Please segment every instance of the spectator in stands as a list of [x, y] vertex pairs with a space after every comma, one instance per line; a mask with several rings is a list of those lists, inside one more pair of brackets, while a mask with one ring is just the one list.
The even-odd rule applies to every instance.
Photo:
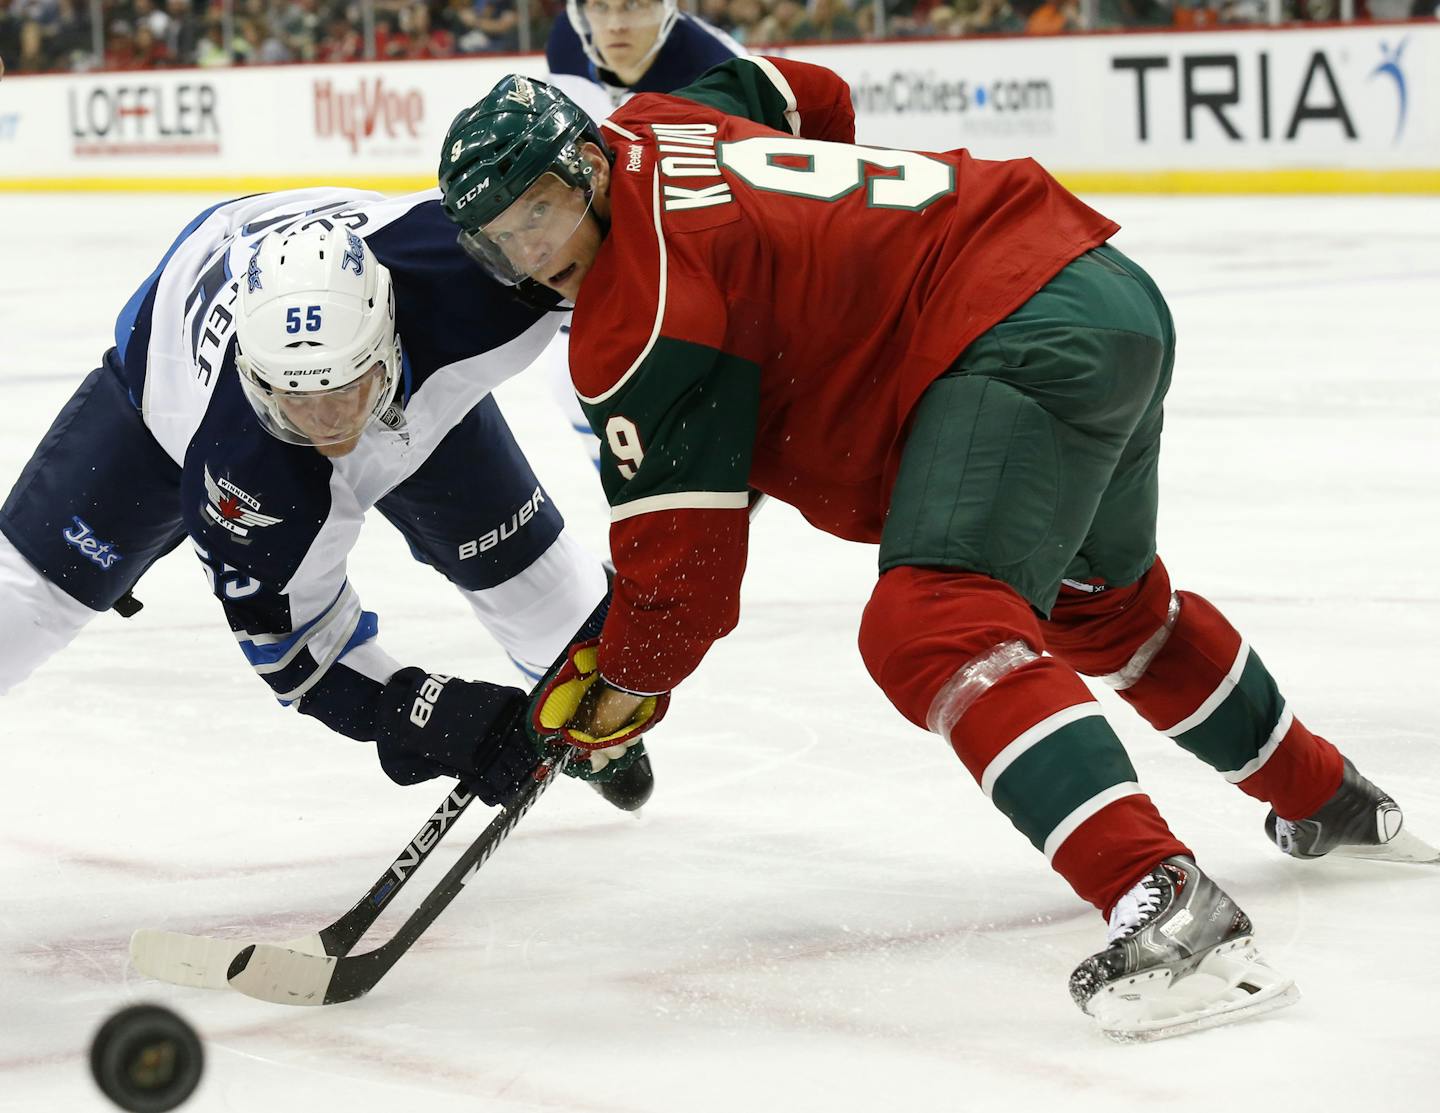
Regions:
[[134, 33], [133, 68], [146, 70], [169, 67], [175, 63], [164, 38], [156, 37], [149, 23], [136, 23]]
[[278, 32], [293, 59], [308, 61], [314, 60], [321, 31], [322, 22], [315, 0], [290, 0], [278, 17]]
[[397, 60], [405, 57], [409, 50], [409, 38], [400, 25], [399, 12], [391, 11], [377, 11], [375, 18], [375, 56], [381, 60]]
[[1031, 12], [1025, 23], [1026, 34], [1050, 35], [1081, 30], [1081, 17], [1078, 0], [1044, 0]]
[[1098, 7], [1097, 25], [1101, 27], [1129, 27], [1172, 26], [1174, 22], [1174, 12], [1169, 0], [1099, 0]]
[[217, 67], [231, 65], [231, 55], [223, 40], [223, 28], [217, 17], [207, 20], [196, 46], [195, 65], [203, 67]]
[[812, 41], [853, 40], [859, 38], [859, 28], [843, 0], [809, 0], [808, 8], [799, 20], [791, 27], [789, 36], [792, 41]]
[[916, 34], [931, 38], [942, 38], [955, 37], [961, 34], [963, 29], [962, 18], [956, 8], [944, 3], [937, 3], [930, 7], [923, 17], [923, 22], [914, 27]]
[[15, 67], [19, 72], [39, 72], [51, 68], [53, 43], [62, 26], [62, 12], [58, 0], [15, 0], [11, 5], [11, 14], [18, 24], [18, 42], [19, 52]]
[[759, 41], [756, 37], [756, 29], [766, 14], [761, 0], [729, 0], [728, 7], [730, 24], [724, 30], [743, 45]]
[[33, 20], [19, 21], [18, 32], [18, 40], [19, 54], [14, 68], [19, 72], [42, 72], [49, 67], [49, 60], [45, 50], [46, 39], [41, 24]]
[[111, 22], [106, 33], [103, 60], [103, 68], [110, 70], [130, 70], [139, 68], [136, 58], [136, 46], [133, 25], [125, 19], [116, 19]]
[[761, 44], [793, 41], [793, 29], [806, 15], [804, 7], [795, 0], [775, 0], [773, 7], [768, 10], [755, 27], [752, 42]]
[[251, 31], [247, 36], [251, 44], [251, 52], [249, 60], [252, 64], [277, 64], [286, 63], [296, 60], [296, 56], [289, 46], [278, 23], [267, 20], [263, 22], [251, 20], [247, 21]]
[[196, 14], [190, 0], [166, 0], [166, 13], [167, 18], [164, 41], [171, 57], [176, 65], [187, 66], [196, 64], [196, 51], [204, 31], [204, 22]]
[[402, 12], [402, 25], [407, 31], [409, 44], [406, 56], [413, 59], [444, 58], [453, 56], [456, 51], [454, 35], [442, 25], [437, 26], [432, 24], [429, 7], [424, 2], [415, 2]]
[[475, 9], [474, 0], [447, 0], [438, 22], [451, 34], [457, 53], [468, 55], [482, 52], [488, 48], [489, 40], [479, 25], [479, 15]]
[[969, 34], [1002, 33], [1012, 33], [1024, 30], [1025, 25], [1008, 0], [979, 0], [975, 13], [966, 30]]
[[316, 60], [322, 62], [350, 62], [362, 58], [364, 51], [364, 45], [360, 33], [342, 11], [330, 17], [325, 36], [318, 45], [316, 52]]
[[148, 30], [154, 39], [164, 42], [168, 40], [171, 17], [167, 10], [157, 5], [156, 0], [134, 0], [134, 12], [133, 25], [137, 34], [143, 28]]
[[733, 36], [734, 32], [734, 25], [729, 9], [729, 0], [700, 0], [698, 14], [701, 19], [713, 26]]
[[475, 0], [478, 25], [488, 39], [487, 50], [499, 52], [513, 52], [518, 50], [518, 36], [519, 18], [514, 0]]

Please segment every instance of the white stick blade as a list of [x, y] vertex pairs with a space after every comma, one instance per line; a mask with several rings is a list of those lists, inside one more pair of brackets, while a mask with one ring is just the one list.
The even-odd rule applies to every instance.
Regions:
[[[189, 987], [212, 989], [228, 989], [227, 972], [232, 961], [251, 941], [218, 938], [152, 929], [139, 929], [132, 936], [130, 943], [131, 963], [140, 973], [158, 980]], [[323, 954], [323, 945], [317, 933], [280, 944], [286, 948], [314, 954]]]
[[336, 958], [268, 944], [257, 944], [245, 967], [229, 980], [229, 985], [241, 992], [258, 999], [285, 1005], [322, 1005], [336, 965]]

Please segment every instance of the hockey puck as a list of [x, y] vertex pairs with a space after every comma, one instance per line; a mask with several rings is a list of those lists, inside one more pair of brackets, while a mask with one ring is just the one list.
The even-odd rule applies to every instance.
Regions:
[[187, 1022], [168, 1008], [154, 1004], [129, 1006], [110, 1017], [98, 1031], [92, 1043], [90, 1060], [92, 1073], [99, 1088], [115, 1105], [132, 1113], [164, 1113], [181, 1105], [196, 1089], [203, 1071], [203, 1049], [197, 1034]]

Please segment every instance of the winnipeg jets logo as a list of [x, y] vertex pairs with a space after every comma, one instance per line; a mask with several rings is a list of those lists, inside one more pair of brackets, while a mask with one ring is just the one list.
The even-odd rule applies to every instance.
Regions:
[[364, 271], [364, 247], [362, 242], [354, 232], [347, 229], [347, 248], [341, 260], [341, 269], [351, 268], [356, 276], [363, 277]]
[[62, 531], [65, 540], [77, 549], [88, 559], [104, 570], [108, 570], [118, 561], [123, 559], [112, 543], [99, 540], [90, 526], [78, 516], [72, 516], [73, 527]]
[[247, 268], [246, 276], [248, 292], [252, 293], [262, 288], [262, 272], [258, 260], [258, 256], [263, 239], [255, 243]]
[[212, 477], [207, 464], [204, 469], [204, 478], [207, 494], [207, 501], [202, 508], [209, 519], [238, 538], [247, 538], [252, 528], [271, 527], [284, 519], [259, 513], [260, 502], [223, 477], [218, 480]]

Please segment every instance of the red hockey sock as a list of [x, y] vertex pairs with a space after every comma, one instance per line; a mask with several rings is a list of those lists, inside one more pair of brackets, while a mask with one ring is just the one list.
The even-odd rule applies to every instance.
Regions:
[[1343, 773], [1343, 758], [1332, 744], [1309, 731], [1293, 716], [1260, 658], [1213, 605], [1193, 592], [1171, 593], [1169, 577], [1159, 559], [1144, 578], [1128, 587], [1089, 593], [1066, 588], [1044, 627], [1049, 650], [1083, 673], [1102, 676], [1151, 724], [1216, 769], [1250, 796], [1270, 803], [1282, 818], [1297, 819], [1310, 815], [1336, 791]]
[[1010, 587], [978, 574], [900, 567], [882, 575], [864, 615], [859, 646], [872, 676], [906, 718], [943, 734], [985, 792], [1082, 897], [1106, 912], [1133, 883], [1163, 858], [1190, 852], [1174, 837], [1148, 797], [1140, 790], [1132, 764], [1084, 682], [1066, 664], [1039, 654], [1039, 627], [1028, 605]]

